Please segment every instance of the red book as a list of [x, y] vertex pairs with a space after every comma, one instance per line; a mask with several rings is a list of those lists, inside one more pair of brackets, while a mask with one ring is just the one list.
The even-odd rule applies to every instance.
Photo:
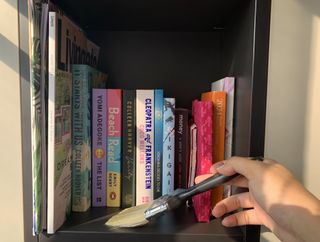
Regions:
[[[212, 165], [212, 117], [213, 105], [211, 101], [202, 101], [194, 100], [192, 106], [192, 110], [194, 121], [197, 127], [197, 151], [196, 172], [196, 176], [208, 174]], [[192, 197], [196, 217], [199, 222], [209, 222], [211, 211], [211, 190]]]

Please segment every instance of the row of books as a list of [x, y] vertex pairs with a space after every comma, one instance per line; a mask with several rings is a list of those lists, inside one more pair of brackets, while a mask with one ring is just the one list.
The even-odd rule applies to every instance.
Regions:
[[[195, 100], [192, 105], [192, 116], [189, 110], [181, 108], [175, 108], [175, 98], [163, 98], [163, 89], [152, 90], [93, 89], [92, 106], [92, 206], [127, 207], [147, 203], [178, 188], [184, 188], [194, 185], [194, 176], [208, 173], [212, 163], [231, 156], [232, 136], [232, 116], [233, 104], [234, 78], [226, 78], [212, 84], [212, 92], [202, 93], [201, 101]], [[219, 202], [223, 195], [223, 190], [220, 188], [213, 191], [213, 203]], [[82, 207], [75, 208], [73, 202], [73, 211], [84, 211], [89, 208], [90, 204], [85, 202]], [[209, 214], [201, 218], [203, 207], [197, 213], [199, 221], [207, 221]], [[89, 193], [85, 192], [83, 198], [78, 197], [75, 201], [89, 201]], [[198, 196], [202, 205], [204, 200], [211, 201], [202, 194]], [[85, 182], [84, 188], [91, 189]], [[207, 210], [212, 206], [209, 201]], [[197, 197], [194, 202], [196, 209]], [[78, 180], [72, 184], [79, 184]], [[207, 196], [212, 197], [208, 191]], [[74, 165], [81, 167], [85, 165]], [[81, 103], [86, 103], [86, 99]]]
[[[189, 110], [176, 108], [174, 98], [163, 98], [163, 90], [106, 90], [107, 75], [97, 70], [100, 48], [86, 37], [85, 32], [50, 1], [30, 0], [30, 35], [31, 125], [33, 209], [33, 232], [36, 236], [44, 229], [50, 234], [55, 232], [66, 220], [71, 211], [84, 211], [90, 206], [121, 206], [126, 207], [148, 202], [179, 187], [191, 186], [196, 175], [207, 173], [212, 162], [231, 157], [233, 108], [234, 78], [225, 78], [212, 84], [211, 91], [222, 92], [227, 99], [226, 122], [222, 119], [222, 103], [213, 99], [213, 94], [203, 94], [201, 100], [193, 102], [191, 115]], [[194, 197], [194, 208], [199, 221], [208, 221], [211, 191]], [[118, 105], [118, 109], [114, 107], [108, 105]], [[223, 124], [227, 126], [224, 132]]]

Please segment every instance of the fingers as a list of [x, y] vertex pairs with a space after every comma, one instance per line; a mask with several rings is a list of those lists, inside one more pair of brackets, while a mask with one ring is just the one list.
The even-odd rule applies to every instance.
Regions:
[[228, 182], [227, 185], [230, 185], [239, 187], [248, 188], [248, 180], [247, 178], [243, 176], [238, 176], [240, 177], [237, 177]]
[[240, 208], [251, 208], [253, 207], [253, 203], [248, 192], [244, 193], [242, 193], [231, 196], [219, 202], [214, 208], [212, 212], [213, 216], [218, 217], [220, 217], [227, 213], [231, 212]]
[[206, 174], [198, 176], [195, 178], [195, 184], [197, 184], [210, 177], [214, 175], [215, 174], [213, 174], [209, 173], [211, 174]]
[[232, 227], [237, 226], [248, 225], [261, 224], [261, 222], [257, 217], [255, 211], [252, 209], [248, 210], [246, 210], [230, 215], [226, 217], [222, 220], [222, 224], [227, 227]]
[[[245, 177], [241, 176], [236, 178], [235, 178], [228, 182], [227, 185], [234, 185], [234, 186], [247, 188], [248, 186], [248, 181]], [[216, 174], [214, 173], [210, 173], [208, 174], [200, 175], [195, 178], [195, 184], [197, 184], [201, 182], [206, 179], [207, 179], [212, 176]]]
[[213, 166], [212, 170], [214, 170], [220, 173], [221, 174], [228, 176], [238, 173], [243, 175], [248, 178], [252, 178], [255, 174], [259, 174], [259, 171], [262, 167], [263, 163], [259, 161], [253, 160], [247, 158], [241, 157], [232, 157], [230, 159], [215, 163]]

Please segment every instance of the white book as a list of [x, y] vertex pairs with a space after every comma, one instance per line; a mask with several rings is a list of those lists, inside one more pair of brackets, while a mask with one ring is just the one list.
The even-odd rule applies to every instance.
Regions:
[[99, 47], [87, 39], [83, 31], [57, 8], [57, 12], [49, 11], [49, 20], [48, 61], [48, 70], [49, 74], [48, 83], [48, 166], [47, 201], [47, 233], [52, 234], [64, 223], [71, 211], [71, 152], [71, 102], [72, 80], [71, 68], [73, 64], [88, 64], [95, 67], [98, 63]]
[[211, 84], [211, 91], [223, 91], [227, 93], [227, 97], [226, 118], [226, 123], [225, 128], [226, 126], [225, 139], [225, 159], [231, 158], [232, 154], [232, 150], [233, 130], [233, 124], [234, 102], [234, 98], [235, 82], [235, 78], [233, 77], [226, 77], [222, 79], [217, 81], [216, 81]]
[[153, 188], [154, 156], [153, 151], [154, 153], [154, 90], [136, 90], [136, 157], [136, 205], [144, 204], [153, 201]]
[[[224, 78], [219, 80], [212, 83], [211, 86], [211, 91], [223, 91], [227, 92], [226, 109], [225, 140], [225, 159], [229, 159], [232, 155], [233, 137], [233, 130], [234, 108], [234, 100], [235, 82], [235, 78], [233, 77], [226, 77]], [[225, 185], [224, 188], [224, 197], [228, 197], [231, 196], [232, 190], [230, 185]]]
[[71, 210], [71, 93], [72, 81], [71, 74], [67, 72], [58, 69], [56, 63], [56, 55], [57, 51], [56, 46], [56, 37], [57, 33], [56, 18], [57, 17], [55, 12], [49, 12], [49, 43], [48, 52], [49, 60], [48, 64], [49, 68], [48, 93], [48, 184], [47, 215], [47, 233], [50, 234], [54, 233], [65, 221]]

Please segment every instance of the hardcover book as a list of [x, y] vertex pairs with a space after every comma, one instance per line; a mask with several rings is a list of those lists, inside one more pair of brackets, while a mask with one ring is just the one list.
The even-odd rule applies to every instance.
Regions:
[[163, 90], [157, 88], [154, 92], [154, 146], [155, 151], [154, 149], [155, 158], [154, 156], [155, 161], [154, 166], [154, 200], [162, 195], [162, 175], [163, 153]]
[[121, 122], [122, 114], [121, 110], [122, 106], [122, 94], [120, 89], [107, 89], [107, 207], [120, 207], [121, 198], [121, 133]]
[[79, 212], [85, 212], [91, 205], [91, 88], [91, 82], [92, 78], [91, 69], [88, 65], [72, 65], [73, 84], [72, 87], [72, 157], [72, 211]]
[[92, 92], [92, 207], [99, 207], [106, 206], [106, 181], [107, 154], [106, 150], [107, 146], [107, 131], [106, 133], [107, 125], [107, 94], [106, 89], [93, 89]]
[[189, 158], [189, 110], [181, 108], [176, 108], [175, 111], [175, 180], [174, 185], [175, 183], [175, 189], [180, 188], [188, 188], [188, 180]]
[[153, 194], [154, 154], [154, 90], [136, 90], [136, 205], [148, 203], [153, 200]]
[[[48, 185], [47, 214], [47, 233], [54, 233], [63, 223], [71, 207], [71, 172], [70, 170], [71, 164], [68, 153], [71, 149], [71, 102], [68, 103], [71, 94], [67, 95], [67, 90], [71, 91], [71, 64], [89, 64], [96, 67], [98, 60], [99, 48], [86, 38], [82, 30], [59, 11], [56, 12], [49, 12], [49, 31], [48, 54], [48, 69], [49, 73], [48, 88]], [[70, 78], [70, 90], [67, 88]], [[69, 173], [65, 167], [69, 167]], [[57, 117], [58, 113], [61, 116]]]
[[136, 170], [136, 133], [136, 106], [135, 102], [136, 96], [136, 90], [123, 90], [122, 101], [123, 118], [122, 119], [123, 134], [122, 147], [122, 176], [121, 203], [121, 207], [125, 208], [128, 207], [135, 206], [136, 184], [135, 185], [136, 178], [135, 174]]
[[[210, 169], [212, 165], [212, 114], [213, 106], [211, 101], [202, 101], [194, 100], [192, 106], [192, 110], [194, 121], [197, 127], [197, 153], [196, 176], [197, 176], [209, 173]], [[211, 190], [197, 195], [192, 198], [196, 217], [199, 222], [209, 222], [211, 211]]]
[[[212, 121], [213, 123], [213, 145], [212, 154], [213, 163], [224, 160], [225, 136], [225, 126], [226, 104], [226, 92], [208, 92], [202, 94], [202, 100], [207, 101], [211, 101], [213, 105]], [[223, 186], [221, 186], [214, 189], [212, 195], [213, 206], [221, 200], [222, 200], [224, 191]]]
[[175, 98], [164, 98], [163, 115], [163, 162], [162, 181], [163, 179], [162, 188], [162, 195], [173, 193], [174, 189], [174, 158], [175, 150], [174, 152], [175, 136], [175, 116], [174, 112], [175, 108]]

